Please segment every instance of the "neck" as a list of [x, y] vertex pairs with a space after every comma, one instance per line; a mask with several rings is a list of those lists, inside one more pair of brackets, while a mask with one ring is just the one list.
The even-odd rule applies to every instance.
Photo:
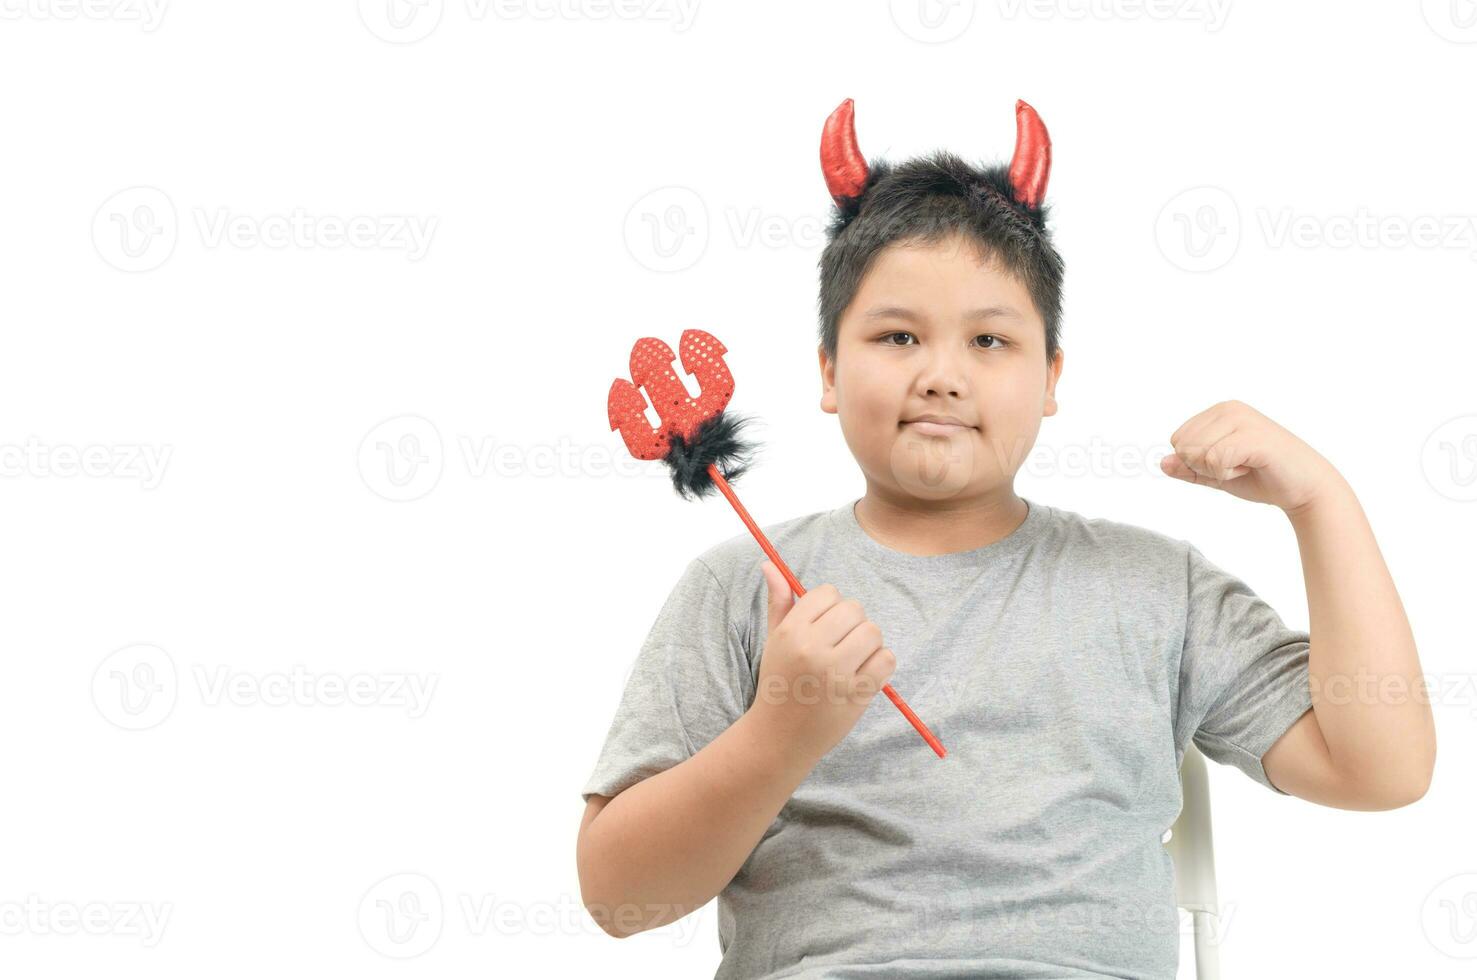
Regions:
[[971, 550], [989, 545], [1008, 536], [1024, 522], [1029, 508], [1010, 484], [976, 497], [931, 501], [892, 492], [868, 482], [866, 494], [855, 504], [854, 512], [858, 522], [868, 535], [882, 545], [910, 555], [931, 556]]

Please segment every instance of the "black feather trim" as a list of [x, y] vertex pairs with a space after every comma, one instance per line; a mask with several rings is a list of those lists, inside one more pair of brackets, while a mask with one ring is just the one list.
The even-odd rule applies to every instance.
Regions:
[[680, 496], [688, 499], [699, 498], [715, 492], [718, 487], [707, 470], [714, 463], [726, 482], [735, 480], [749, 469], [755, 447], [740, 436], [741, 429], [752, 420], [745, 417], [721, 412], [700, 425], [689, 443], [678, 434], [671, 437], [669, 450], [663, 461], [670, 467], [674, 487]]

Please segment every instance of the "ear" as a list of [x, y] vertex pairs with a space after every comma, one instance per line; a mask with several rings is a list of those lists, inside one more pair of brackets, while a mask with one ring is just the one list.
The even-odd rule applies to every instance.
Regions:
[[1060, 346], [1048, 370], [1047, 384], [1044, 404], [1043, 417], [1055, 415], [1059, 407], [1055, 397], [1055, 388], [1063, 367], [1064, 359], [1064, 350]]
[[819, 363], [823, 390], [820, 405], [822, 411], [831, 414], [836, 414], [838, 410], [835, 389], [835, 363], [833, 359], [827, 358], [823, 344], [818, 346]]

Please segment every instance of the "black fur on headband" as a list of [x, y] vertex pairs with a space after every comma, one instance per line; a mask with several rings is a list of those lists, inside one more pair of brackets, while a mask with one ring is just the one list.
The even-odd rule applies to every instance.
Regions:
[[832, 240], [861, 214], [864, 207], [877, 198], [885, 200], [893, 197], [893, 190], [915, 191], [920, 183], [937, 194], [963, 198], [974, 208], [999, 216], [1020, 228], [1049, 241], [1050, 234], [1046, 227], [1051, 207], [1045, 202], [1034, 208], [1017, 199], [1006, 164], [996, 164], [975, 168], [950, 152], [939, 151], [929, 156], [895, 165], [885, 160], [869, 161], [867, 179], [859, 194], [835, 201], [827, 231], [828, 240]]

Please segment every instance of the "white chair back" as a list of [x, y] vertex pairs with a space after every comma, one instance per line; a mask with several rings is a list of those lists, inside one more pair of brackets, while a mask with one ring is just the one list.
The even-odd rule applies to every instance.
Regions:
[[1181, 812], [1171, 829], [1166, 846], [1175, 866], [1176, 904], [1189, 912], [1193, 922], [1196, 971], [1197, 980], [1220, 980], [1219, 964], [1216, 944], [1219, 940], [1219, 905], [1215, 874], [1208, 776], [1205, 760], [1192, 742], [1184, 754], [1180, 771], [1183, 804]]

